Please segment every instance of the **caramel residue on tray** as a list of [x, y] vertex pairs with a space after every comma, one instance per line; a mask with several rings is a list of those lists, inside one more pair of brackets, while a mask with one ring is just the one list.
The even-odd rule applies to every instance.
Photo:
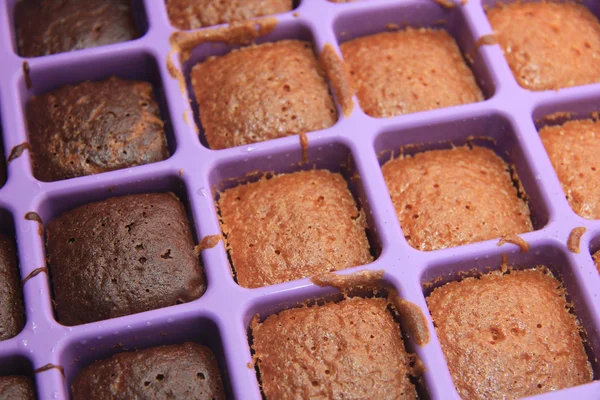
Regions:
[[580, 242], [581, 238], [586, 231], [586, 227], [576, 227], [570, 232], [567, 243], [568, 245], [568, 249], [572, 252], [578, 254], [580, 253]]
[[418, 346], [424, 346], [429, 342], [430, 336], [427, 321], [421, 309], [415, 304], [400, 297], [395, 290], [391, 290], [388, 295], [388, 300], [394, 305], [398, 312], [401, 320], [407, 327], [413, 339]]
[[30, 281], [29, 280], [43, 272], [46, 272], [44, 273], [48, 274], [48, 268], [46, 267], [42, 267], [34, 269], [29, 275], [28, 275], [22, 280], [21, 285], [24, 286], [26, 282]]
[[494, 34], [489, 34], [481, 36], [476, 42], [474, 47], [478, 48], [484, 45], [493, 45], [498, 44], [498, 40]]
[[504, 235], [499, 241], [496, 246], [501, 246], [506, 243], [510, 243], [519, 246], [522, 252], [528, 252], [530, 247], [530, 244], [526, 241], [517, 235], [515, 234], [507, 234], [509, 235]]
[[299, 136], [300, 140], [300, 144], [302, 151], [302, 162], [304, 163], [308, 163], [309, 159], [308, 158], [308, 139], [307, 134], [303, 132], [302, 134], [301, 132]]
[[385, 25], [386, 30], [391, 31], [395, 31], [400, 29], [402, 27], [396, 23], [389, 23]]
[[39, 223], [38, 230], [39, 235], [42, 236], [43, 232], [43, 223], [41, 217], [35, 212], [29, 212], [25, 214], [24, 218], [27, 220], [33, 221], [37, 221]]
[[344, 116], [347, 117], [351, 114], [354, 107], [354, 103], [352, 98], [354, 95], [354, 91], [352, 87], [348, 70], [345, 63], [341, 59], [331, 44], [327, 43], [324, 47], [320, 54], [320, 62], [333, 89], [335, 95], [342, 109]]
[[384, 274], [384, 270], [370, 271], [366, 270], [347, 275], [340, 275], [330, 272], [325, 273], [313, 276], [310, 280], [314, 284], [321, 287], [330, 286], [342, 291], [353, 289], [359, 287], [369, 287], [378, 285], [382, 281]]
[[22, 68], [24, 76], [26, 87], [27, 89], [31, 89], [32, 87], [32, 82], [30, 74], [30, 67], [27, 61], [24, 61], [22, 65]]
[[546, 125], [547, 124], [551, 124], [565, 120], [569, 120], [572, 116], [572, 112], [556, 112], [549, 115], [546, 115], [538, 119], [535, 120], [536, 124]]
[[468, 4], [468, 0], [461, 0], [460, 2], [461, 6], [466, 6]]
[[31, 146], [28, 142], [24, 142], [12, 148], [12, 149], [7, 160], [7, 166], [14, 160], [19, 157], [21, 156], [25, 149], [31, 151]]
[[178, 173], [180, 177], [183, 176], [184, 170], [183, 168], [180, 168], [178, 172]]
[[418, 356], [417, 354], [409, 354], [410, 360], [411, 358], [411, 363], [412, 367], [411, 376], [415, 377], [419, 377], [425, 374], [426, 370], [425, 364], [422, 361]]
[[252, 362], [248, 362], [246, 365], [248, 369], [252, 369], [254, 368], [254, 364]]
[[53, 369], [58, 369], [64, 377], [64, 369], [62, 366], [49, 363], [35, 370], [34, 371], [35, 374], [47, 371]]
[[450, 0], [432, 0], [437, 3], [441, 6], [448, 9], [454, 8], [456, 6], [454, 2]]
[[209, 235], [204, 237], [197, 246], [195, 246], [194, 250], [196, 254], [196, 255], [200, 255], [202, 251], [207, 249], [214, 248], [223, 238], [222, 234], [218, 234], [214, 235]]

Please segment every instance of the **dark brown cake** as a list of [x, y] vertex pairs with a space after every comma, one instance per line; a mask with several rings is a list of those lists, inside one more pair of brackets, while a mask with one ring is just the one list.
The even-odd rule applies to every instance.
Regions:
[[73, 398], [77, 400], [132, 399], [211, 399], [215, 400], [226, 399], [220, 373], [216, 360], [211, 350], [204, 346], [194, 343], [185, 343], [180, 345], [170, 345], [155, 347], [137, 351], [118, 353], [107, 359], [98, 361], [79, 372], [72, 385]]
[[409, 379], [411, 372], [410, 361], [403, 344], [400, 328], [387, 308], [389, 304], [386, 299], [366, 299], [355, 297], [336, 303], [330, 302], [323, 305], [290, 309], [268, 317], [263, 323], [252, 322], [253, 345], [262, 383], [263, 393], [267, 399], [326, 398], [343, 399], [416, 399], [416, 389]]
[[[3, 147], [1, 141], [0, 143], [0, 189], [6, 183], [7, 177], [6, 165], [5, 160]], [[0, 133], [1, 135], [1, 130]]]
[[483, 399], [520, 398], [582, 384], [592, 380], [593, 373], [583, 345], [578, 322], [569, 309], [562, 286], [543, 266], [531, 270], [517, 271], [511, 270], [506, 274], [496, 271], [477, 278], [468, 278], [458, 282], [452, 282], [435, 289], [427, 299], [438, 337], [458, 392], [462, 399]]
[[193, 300], [201, 296], [205, 289], [203, 272], [198, 259], [194, 253], [194, 244], [185, 210], [181, 202], [171, 193], [123, 196], [85, 205], [67, 212], [50, 222], [46, 230], [46, 241], [48, 260], [55, 296], [55, 306], [59, 322], [68, 325], [81, 324], [155, 309]]
[[0, 400], [35, 400], [35, 386], [31, 378], [24, 376], [0, 376]]
[[20, 55], [27, 57], [34, 57], [99, 46], [136, 39], [139, 35], [133, 17], [130, 0], [22, 0], [16, 2], [15, 11], [15, 22]]
[[219, 0], [167, 0], [167, 9], [171, 23], [177, 28], [187, 30], [192, 29], [196, 29], [208, 26], [251, 19], [256, 17], [282, 13], [290, 10], [294, 7], [292, 0], [229, 0], [225, 1]]
[[0, 234], [0, 340], [5, 340], [15, 336], [22, 330], [25, 320], [20, 278], [17, 262], [16, 251], [13, 240], [4, 234]]
[[123, 80], [115, 76], [106, 80], [97, 82], [86, 82], [76, 85], [64, 86], [52, 92], [34, 97], [27, 104], [27, 116], [34, 171], [36, 178], [45, 181], [51, 181], [99, 173], [159, 161], [167, 158], [169, 154], [159, 108], [155, 100], [151, 84], [147, 82]]

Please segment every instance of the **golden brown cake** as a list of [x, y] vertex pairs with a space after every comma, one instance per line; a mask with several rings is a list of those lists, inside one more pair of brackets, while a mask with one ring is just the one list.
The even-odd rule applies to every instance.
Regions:
[[466, 64], [455, 41], [447, 32], [440, 30], [407, 28], [406, 30], [395, 32], [386, 32], [362, 37], [345, 42], [340, 46], [345, 62], [348, 66], [360, 105], [364, 112], [373, 117], [387, 117], [475, 102], [483, 100], [483, 96], [471, 71]]
[[600, 274], [600, 251], [597, 251], [597, 252], [593, 254], [593, 257], [594, 263], [596, 267]]
[[293, 40], [284, 41], [254, 45], [233, 51], [223, 56], [212, 57], [194, 66], [191, 73], [192, 83], [199, 109], [200, 119], [209, 148], [220, 149], [328, 128], [336, 122], [337, 115], [331, 95], [310, 43]]
[[337, 303], [330, 302], [323, 305], [290, 309], [268, 317], [262, 324], [254, 322], [251, 328], [254, 341], [255, 358], [260, 371], [263, 393], [267, 399], [328, 398], [416, 399], [416, 391], [409, 379], [411, 370], [398, 325], [387, 309], [389, 302], [385, 299], [366, 299], [354, 297]]
[[584, 6], [571, 1], [560, 3], [551, 1], [517, 2], [506, 4], [501, 2], [487, 13], [491, 25], [517, 81], [522, 87], [532, 90], [547, 90], [587, 84], [600, 81], [600, 25], [596, 17]]
[[589, 219], [600, 219], [600, 163], [596, 155], [600, 152], [600, 122], [589, 120], [576, 120], [567, 122], [562, 125], [548, 126], [541, 129], [539, 134], [563, 188], [566, 196], [573, 210], [582, 217]]
[[247, 20], [257, 17], [286, 12], [293, 8], [293, 4], [292, 0], [229, 0], [225, 1], [219, 0], [167, 0], [166, 6], [171, 23], [177, 28], [186, 30], [193, 29], [198, 29], [203, 27], [238, 21]]
[[382, 169], [401, 227], [408, 243], [419, 250], [429, 251], [471, 243], [500, 237], [504, 235], [527, 232], [533, 230], [527, 203], [519, 198], [506, 163], [490, 149], [476, 146], [471, 148], [465, 146], [446, 150], [435, 150], [418, 153], [413, 156], [402, 156], [386, 163]]
[[468, 278], [458, 282], [452, 282], [435, 289], [427, 299], [438, 337], [456, 387], [462, 399], [486, 399], [519, 398], [586, 383], [592, 380], [593, 374], [582, 342], [579, 325], [574, 315], [570, 313], [561, 284], [543, 266], [531, 270], [519, 271], [511, 270], [506, 274], [496, 271], [477, 278]]
[[252, 288], [284, 282], [322, 273], [365, 264], [373, 260], [365, 231], [366, 225], [363, 213], [359, 211], [343, 177], [339, 174], [323, 170], [312, 170], [281, 175], [228, 189], [221, 194], [218, 203], [221, 215], [221, 222], [238, 282], [241, 286]]

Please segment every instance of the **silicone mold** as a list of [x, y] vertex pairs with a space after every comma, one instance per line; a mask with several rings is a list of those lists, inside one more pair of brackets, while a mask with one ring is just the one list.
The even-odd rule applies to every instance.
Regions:
[[[142, 36], [136, 40], [96, 48], [27, 59], [18, 56], [13, 17], [14, 0], [2, 0], [0, 11], [0, 108], [2, 139], [6, 159], [14, 148], [28, 139], [23, 107], [31, 96], [67, 84], [116, 76], [152, 81], [166, 125], [171, 156], [162, 162], [57, 182], [39, 182], [33, 175], [28, 150], [9, 163], [7, 184], [0, 188], [0, 231], [15, 236], [22, 279], [45, 265], [44, 241], [37, 222], [25, 219], [27, 212], [36, 212], [45, 224], [72, 207], [113, 196], [145, 192], [173, 191], [184, 200], [197, 242], [207, 236], [221, 233], [214, 188], [225, 188], [246, 179], [248, 173], [257, 171], [283, 173], [314, 166], [342, 172], [367, 217], [369, 238], [375, 262], [338, 272], [343, 275], [366, 270], [385, 270], [384, 284], [395, 289], [405, 299], [416, 304], [426, 317], [432, 340], [420, 347], [407, 338], [407, 349], [416, 352], [427, 368], [419, 388], [422, 397], [436, 399], [458, 398], [424, 299], [431, 289], [425, 284], [438, 279], [437, 285], [459, 277], [463, 273], [499, 268], [504, 255], [510, 264], [525, 268], [545, 263], [563, 283], [585, 333], [586, 347], [597, 379], [600, 372], [600, 278], [590, 255], [600, 248], [600, 221], [585, 220], [572, 212], [540, 140], [536, 123], [541, 117], [564, 110], [583, 117], [600, 110], [600, 83], [554, 91], [531, 92], [518, 86], [498, 45], [475, 46], [478, 38], [493, 33], [483, 10], [492, 1], [474, 0], [447, 10], [431, 0], [372, 0], [338, 4], [322, 0], [301, 0], [293, 11], [275, 16], [279, 22], [272, 32], [255, 40], [260, 43], [287, 38], [310, 40], [317, 54], [329, 43], [340, 56], [339, 44], [354, 37], [385, 31], [388, 24], [444, 27], [456, 40], [462, 52], [472, 58], [471, 67], [486, 99], [481, 102], [384, 119], [366, 116], [356, 99], [353, 112], [345, 118], [340, 110], [338, 122], [329, 129], [308, 133], [308, 163], [304, 163], [298, 135], [216, 151], [207, 148], [188, 80], [191, 67], [208, 56], [222, 54], [237, 46], [208, 42], [193, 49], [189, 60], [180, 66], [188, 86], [183, 92], [166, 65], [171, 54], [170, 35], [176, 31], [169, 22], [164, 1], [146, 0], [133, 2]], [[335, 295], [336, 289], [314, 285], [309, 278], [255, 289], [244, 289], [235, 282], [223, 241], [201, 253], [208, 284], [206, 293], [196, 301], [105, 321], [69, 327], [58, 324], [53, 313], [51, 286], [46, 272], [37, 274], [23, 284], [27, 326], [16, 337], [0, 342], [0, 374], [26, 373], [34, 377], [40, 399], [69, 399], [71, 381], [80, 368], [119, 351], [192, 340], [209, 346], [217, 356], [228, 397], [240, 399], [261, 399], [259, 380], [253, 367], [248, 324], [257, 312], [263, 317], [300, 302]], [[395, 152], [408, 145], [413, 152], [462, 144], [474, 138], [491, 137], [493, 141], [476, 139], [515, 166], [529, 200], [535, 230], [520, 236], [532, 246], [526, 254], [513, 244], [497, 245], [498, 239], [430, 252], [420, 252], [406, 243], [379, 167]], [[600, 399], [600, 382], [540, 395], [539, 399]], [[586, 227], [578, 254], [568, 251], [567, 240], [573, 227]], [[591, 0], [583, 3], [600, 16], [599, 5]], [[32, 86], [28, 89], [23, 65], [27, 61]], [[63, 367], [64, 375], [58, 367], [33, 372], [49, 364]]]

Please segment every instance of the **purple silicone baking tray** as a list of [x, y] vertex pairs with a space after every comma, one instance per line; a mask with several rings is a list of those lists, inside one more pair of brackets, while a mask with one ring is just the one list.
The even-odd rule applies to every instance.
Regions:
[[[314, 166], [342, 172], [368, 217], [370, 243], [377, 258], [373, 263], [341, 271], [340, 275], [366, 270], [385, 270], [384, 282], [421, 308], [427, 318], [432, 340], [422, 348], [407, 340], [408, 349], [417, 353], [426, 367], [420, 390], [423, 398], [458, 399], [424, 300], [429, 290], [424, 284], [441, 277], [441, 283], [457, 278], [461, 272], [499, 268], [504, 254], [510, 263], [526, 268], [545, 263], [563, 282], [584, 330], [596, 379], [600, 373], [600, 279], [590, 254], [600, 248], [600, 222], [582, 219], [571, 210], [538, 135], [535, 122], [540, 118], [559, 111], [573, 112], [578, 117], [600, 110], [600, 83], [554, 91], [532, 92], [518, 86], [498, 45], [474, 46], [479, 37], [492, 33], [483, 8], [492, 2], [473, 0], [448, 10], [429, 0], [371, 0], [342, 4], [329, 3], [325, 0], [301, 0], [294, 11], [276, 16], [278, 23], [274, 31], [256, 42], [293, 38], [311, 40], [317, 52], [330, 43], [339, 55], [339, 43], [358, 36], [384, 31], [390, 22], [402, 26], [434, 26], [447, 29], [456, 39], [463, 53], [472, 55], [472, 68], [487, 100], [478, 103], [384, 119], [369, 118], [355, 101], [354, 111], [327, 130], [308, 133], [308, 164], [302, 164], [302, 153], [298, 135], [214, 152], [206, 147], [201, 127], [198, 133], [192, 125], [199, 122], [189, 90], [184, 93], [168, 71], [169, 37], [175, 30], [168, 21], [164, 0], [134, 0], [137, 23], [144, 34], [137, 40], [102, 47], [28, 59], [18, 56], [13, 18], [14, 0], [3, 0], [0, 9], [0, 113], [5, 157], [15, 146], [28, 141], [23, 107], [31, 96], [71, 83], [101, 79], [112, 75], [151, 81], [160, 100], [172, 156], [164, 162], [57, 182], [40, 182], [33, 177], [28, 150], [8, 165], [8, 181], [0, 190], [0, 230], [16, 237], [21, 278], [45, 265], [45, 250], [37, 222], [25, 219], [25, 214], [34, 210], [45, 223], [75, 206], [117, 195], [173, 190], [185, 201], [197, 243], [204, 236], [221, 233], [212, 189], [242, 179], [251, 171], [288, 172]], [[229, 398], [262, 399], [257, 374], [248, 364], [252, 361], [248, 337], [249, 322], [254, 314], [266, 315], [301, 302], [330, 295], [337, 291], [316, 286], [306, 279], [255, 289], [243, 289], [234, 281], [223, 242], [201, 253], [209, 288], [200, 299], [184, 304], [90, 324], [69, 327], [59, 324], [54, 318], [49, 280], [44, 271], [23, 284], [27, 324], [18, 336], [0, 343], [0, 374], [24, 373], [34, 375], [39, 399], [67, 399], [72, 378], [82, 367], [120, 351], [191, 340], [207, 345], [216, 353]], [[521, 235], [532, 247], [526, 254], [510, 243], [498, 247], [495, 240], [424, 253], [406, 244], [379, 166], [395, 151], [410, 144], [416, 150], [446, 147], [484, 136], [495, 140], [482, 142], [514, 165], [529, 196], [535, 231]], [[600, 383], [596, 382], [539, 396], [545, 399], [600, 399]], [[182, 68], [189, 83], [190, 66], [210, 55], [222, 54], [234, 46], [210, 43], [198, 46]], [[579, 255], [569, 251], [566, 244], [572, 228], [586, 226]], [[28, 90], [23, 69], [24, 60], [29, 63], [32, 88]], [[598, 16], [600, 5], [592, 0], [583, 2]], [[64, 374], [55, 368], [33, 373], [48, 364], [64, 367]]]

